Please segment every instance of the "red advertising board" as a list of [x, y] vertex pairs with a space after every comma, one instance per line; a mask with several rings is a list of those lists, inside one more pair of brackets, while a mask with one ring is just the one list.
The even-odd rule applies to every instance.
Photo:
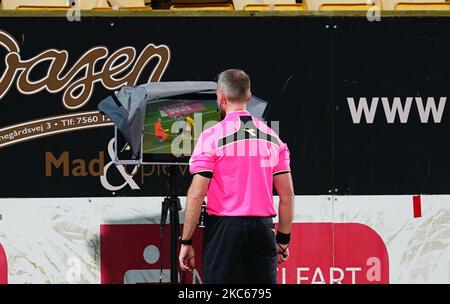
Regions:
[[[372, 229], [366, 225], [355, 223], [294, 223], [292, 230], [292, 239], [290, 247], [291, 257], [287, 262], [279, 265], [278, 270], [278, 282], [284, 284], [324, 283], [329, 284], [342, 283], [346, 284], [377, 283], [389, 283], [389, 261], [386, 247], [380, 236]], [[161, 246], [158, 224], [128, 225], [101, 225], [101, 283], [157, 283], [170, 281], [169, 239], [168, 228], [166, 228]], [[202, 270], [202, 229], [197, 229], [194, 239], [194, 245], [196, 252], [196, 270], [191, 274], [186, 274], [184, 283], [203, 283]], [[182, 272], [179, 272], [179, 278], [182, 279]]]
[[0, 284], [7, 284], [8, 282], [8, 274], [7, 259], [6, 254], [1, 244], [0, 245]]

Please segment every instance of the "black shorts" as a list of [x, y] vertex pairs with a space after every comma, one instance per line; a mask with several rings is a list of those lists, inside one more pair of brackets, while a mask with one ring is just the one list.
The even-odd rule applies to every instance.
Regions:
[[259, 284], [276, 284], [277, 280], [277, 264], [275, 234], [273, 230], [273, 219], [270, 217], [228, 217], [206, 216], [206, 222], [204, 235], [203, 271], [205, 284], [240, 284], [244, 283]]

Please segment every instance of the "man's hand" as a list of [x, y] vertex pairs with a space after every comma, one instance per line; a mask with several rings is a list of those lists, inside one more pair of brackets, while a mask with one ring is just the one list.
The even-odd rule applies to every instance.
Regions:
[[278, 262], [279, 264], [287, 261], [289, 257], [289, 250], [288, 245], [277, 244], [277, 250], [276, 250]]
[[181, 245], [180, 253], [179, 258], [180, 266], [183, 271], [187, 271], [192, 272], [192, 271], [195, 266], [195, 251], [192, 245]]

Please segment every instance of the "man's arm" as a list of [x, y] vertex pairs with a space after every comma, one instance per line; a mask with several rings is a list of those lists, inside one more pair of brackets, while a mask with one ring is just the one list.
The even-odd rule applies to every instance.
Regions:
[[205, 196], [208, 189], [209, 185], [211, 179], [203, 176], [199, 174], [195, 174], [192, 181], [191, 185], [188, 191], [187, 198], [185, 216], [183, 232], [182, 237], [183, 240], [187, 240], [191, 239], [196, 227], [197, 226], [201, 211], [201, 207]]
[[202, 204], [211, 180], [214, 169], [214, 162], [215, 158], [214, 149], [210, 142], [204, 142], [205, 133], [203, 131], [199, 137], [189, 162], [189, 172], [194, 175], [192, 182], [187, 194], [187, 198], [184, 225], [182, 236], [182, 240], [187, 241], [182, 243], [179, 256], [180, 268], [184, 271], [192, 271], [195, 266], [195, 251], [193, 246], [189, 244], [189, 240], [191, 240], [199, 220]]
[[293, 219], [294, 207], [294, 192], [293, 187], [292, 178], [290, 173], [286, 173], [273, 176], [275, 190], [276, 190], [278, 194], [280, 199], [279, 206], [279, 220], [278, 231], [285, 234], [289, 234], [291, 231], [291, 227]]
[[[201, 211], [201, 207], [206, 193], [209, 186], [210, 178], [195, 173], [190, 187], [188, 191], [184, 225], [182, 237], [183, 240], [191, 240], [192, 237], [198, 222]], [[195, 251], [192, 245], [182, 245], [180, 251], [179, 258], [180, 266], [183, 271], [192, 271], [195, 266]]]
[[277, 252], [278, 262], [281, 263], [287, 261], [290, 255], [289, 250], [289, 246], [291, 227], [293, 221], [294, 207], [294, 195], [292, 179], [290, 173], [282, 173], [284, 174], [274, 175], [274, 186], [279, 195], [280, 200], [279, 205], [279, 222], [277, 236]]

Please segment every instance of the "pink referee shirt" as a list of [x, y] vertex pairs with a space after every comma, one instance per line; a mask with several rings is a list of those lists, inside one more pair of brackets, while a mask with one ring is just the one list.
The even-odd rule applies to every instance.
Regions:
[[280, 140], [276, 133], [265, 124], [252, 116], [246, 110], [228, 113], [222, 121], [210, 128], [203, 131], [199, 137], [190, 160], [190, 173], [211, 172], [212, 177], [207, 194], [207, 214], [221, 216], [276, 216], [273, 200], [273, 175], [290, 172], [290, 163], [288, 146]]

